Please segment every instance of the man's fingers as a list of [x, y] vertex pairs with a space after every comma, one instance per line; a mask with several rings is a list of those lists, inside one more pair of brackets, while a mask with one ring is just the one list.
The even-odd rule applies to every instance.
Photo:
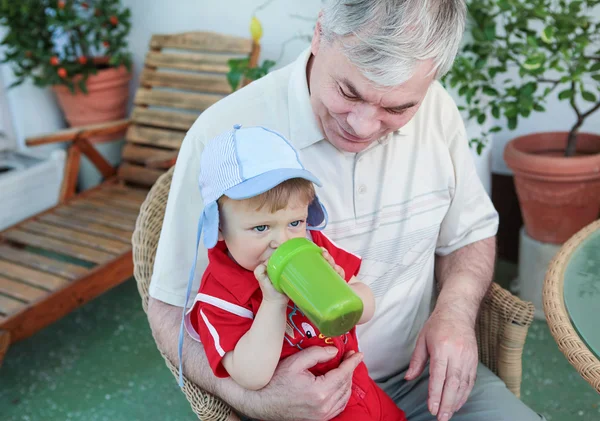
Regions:
[[309, 369], [319, 363], [331, 360], [338, 352], [335, 347], [327, 347], [313, 346], [299, 352], [290, 356], [285, 359], [294, 372], [301, 372]]
[[428, 408], [432, 415], [437, 416], [439, 412], [440, 408], [443, 388], [446, 378], [447, 366], [448, 362], [447, 357], [443, 356], [443, 358], [437, 357], [432, 357], [430, 365], [429, 393]]
[[455, 413], [463, 406], [467, 399], [469, 394], [472, 389], [471, 383], [470, 376], [462, 378], [459, 388], [457, 392], [456, 403], [451, 412]]
[[325, 417], [329, 420], [333, 418], [340, 414], [345, 408], [348, 402], [352, 392], [351, 386], [346, 388], [341, 388], [336, 394], [333, 398], [334, 404], [332, 408]]
[[457, 402], [459, 389], [462, 380], [461, 376], [462, 376], [460, 365], [453, 363], [451, 359], [448, 364], [445, 381], [444, 383], [441, 402], [437, 417], [439, 421], [448, 421], [452, 416]]
[[421, 374], [425, 368], [429, 356], [426, 343], [424, 335], [420, 335], [418, 339], [409, 364], [409, 367], [405, 376], [405, 380], [413, 380]]
[[335, 369], [331, 370], [322, 376], [323, 380], [328, 383], [330, 382], [337, 383], [341, 388], [345, 382], [351, 381], [353, 373], [357, 366], [362, 362], [363, 358], [363, 354], [359, 352], [349, 355], [347, 353], [344, 359], [339, 366]]
[[468, 386], [466, 390], [464, 392], [462, 398], [457, 406], [457, 407], [454, 412], [456, 412], [461, 408], [462, 408], [467, 401], [474, 387], [477, 376], [477, 364], [475, 364], [475, 368], [472, 372], [468, 378]]

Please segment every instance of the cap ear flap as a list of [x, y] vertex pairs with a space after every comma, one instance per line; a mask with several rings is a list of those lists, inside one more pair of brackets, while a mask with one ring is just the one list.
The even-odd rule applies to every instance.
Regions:
[[210, 249], [216, 246], [219, 237], [219, 212], [217, 202], [214, 201], [205, 206], [202, 214], [203, 222], [203, 239], [206, 249]]
[[325, 208], [320, 201], [316, 195], [314, 199], [311, 203], [308, 208], [307, 226], [309, 230], [321, 230], [325, 228], [328, 222], [328, 216], [327, 212]]

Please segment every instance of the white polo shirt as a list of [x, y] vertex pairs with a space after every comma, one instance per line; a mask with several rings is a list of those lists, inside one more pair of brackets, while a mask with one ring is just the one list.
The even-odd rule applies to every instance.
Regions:
[[[152, 297], [172, 305], [183, 306], [190, 267], [194, 258], [197, 222], [203, 207], [198, 186], [200, 154], [206, 141], [238, 124], [247, 126], [260, 125], [280, 132], [298, 149], [302, 163], [321, 180], [324, 186], [316, 191], [329, 213], [329, 223], [324, 233], [340, 246], [363, 257], [359, 278], [371, 287], [376, 298], [375, 317], [357, 330], [365, 361], [373, 378], [379, 380], [400, 371], [408, 365], [418, 334], [431, 312], [435, 293], [434, 268], [435, 254], [446, 255], [466, 245], [496, 235], [498, 216], [477, 175], [472, 161], [462, 120], [453, 100], [437, 81], [432, 84], [419, 110], [406, 126], [380, 140], [359, 154], [339, 151], [326, 140], [319, 129], [310, 104], [305, 68], [310, 53], [307, 49], [295, 62], [266, 76], [218, 102], [200, 115], [183, 142], [176, 165], [156, 257], [150, 291]], [[200, 241], [196, 277], [191, 296], [198, 290], [201, 275], [207, 264], [207, 253]]]

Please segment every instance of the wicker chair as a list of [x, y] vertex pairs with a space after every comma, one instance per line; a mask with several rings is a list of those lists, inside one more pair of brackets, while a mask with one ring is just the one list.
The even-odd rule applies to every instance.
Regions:
[[[531, 303], [523, 302], [494, 283], [489, 294], [485, 299], [477, 325], [480, 361], [503, 379], [507, 386], [516, 396], [520, 396], [521, 372], [521, 360], [523, 348], [528, 329], [532, 321], [534, 308]], [[159, 238], [173, 172], [173, 168], [160, 177], [149, 193], [140, 211], [133, 237], [134, 274], [138, 284], [144, 310], [147, 311], [148, 299], [148, 290], [153, 268], [157, 245]], [[204, 421], [221, 421], [227, 419], [232, 410], [226, 403], [204, 391], [184, 377], [184, 386], [183, 390], [195, 413]], [[178, 368], [161, 352], [167, 365], [175, 377], [178, 378]]]
[[582, 229], [571, 237], [561, 248], [551, 262], [546, 273], [543, 291], [543, 302], [544, 310], [550, 331], [563, 354], [585, 380], [600, 393], [600, 361], [589, 349], [576, 331], [566, 310], [564, 299], [564, 274], [573, 253], [590, 235], [600, 229], [600, 219]]

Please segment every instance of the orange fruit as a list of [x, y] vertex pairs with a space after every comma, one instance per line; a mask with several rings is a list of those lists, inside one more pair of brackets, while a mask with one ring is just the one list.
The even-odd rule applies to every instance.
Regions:
[[65, 78], [67, 76], [67, 72], [66, 69], [62, 68], [59, 68], [57, 72], [58, 76], [62, 78]]

